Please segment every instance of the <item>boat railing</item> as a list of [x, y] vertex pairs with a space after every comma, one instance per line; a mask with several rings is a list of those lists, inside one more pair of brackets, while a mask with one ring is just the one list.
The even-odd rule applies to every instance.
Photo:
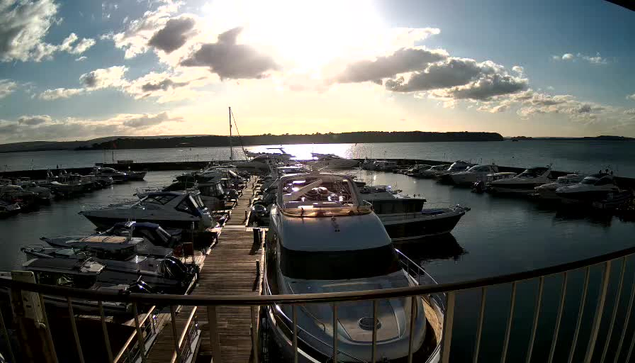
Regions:
[[[156, 318], [155, 312], [156, 306], [150, 307], [140, 320], [140, 316], [137, 312], [137, 308], [135, 304], [134, 311], [135, 331], [131, 334], [117, 354], [113, 359], [109, 341], [106, 345], [109, 358], [113, 363], [123, 363], [136, 362], [139, 356], [143, 356], [142, 360], [145, 359], [147, 341], [157, 333]], [[102, 303], [100, 302], [100, 311], [103, 333], [107, 336], [107, 328], [104, 321], [104, 315]], [[69, 298], [69, 304], [73, 303]], [[74, 321], [74, 315], [70, 318]], [[76, 324], [71, 324], [73, 328]]]
[[[436, 280], [430, 275], [427, 272], [423, 267], [405, 255], [400, 250], [396, 249], [400, 264], [401, 264], [405, 272], [416, 281], [419, 286], [429, 286], [438, 284]], [[433, 300], [436, 305], [440, 308], [442, 312], [445, 312], [445, 301], [446, 297], [444, 293], [432, 293], [425, 295]]]
[[[257, 333], [258, 315], [252, 312], [257, 308], [279, 304], [297, 307], [302, 304], [328, 303], [333, 312], [333, 321], [338, 322], [338, 306], [345, 302], [370, 301], [373, 305], [372, 321], [376, 321], [379, 315], [378, 304], [383, 300], [397, 298], [416, 298], [436, 294], [443, 296], [444, 316], [437, 324], [443, 328], [438, 330], [441, 363], [449, 362], [451, 354], [476, 363], [487, 350], [488, 362], [495, 353], [502, 363], [509, 357], [528, 362], [539, 360], [549, 363], [556, 361], [605, 361], [630, 362], [635, 345], [632, 312], [635, 300], [634, 246], [605, 254], [552, 266], [509, 274], [462, 281], [437, 284], [410, 259], [401, 259], [410, 272], [425, 277], [424, 283], [410, 287], [348, 292], [256, 296], [250, 295], [184, 295], [121, 293], [114, 291], [98, 291], [29, 283], [0, 278], [0, 288], [8, 289], [12, 295], [28, 292], [68, 300], [70, 326], [75, 337], [75, 350], [81, 357], [78, 361], [84, 361], [72, 307], [80, 302], [93, 301], [100, 307], [103, 334], [96, 335], [96, 339], [103, 339], [110, 358], [114, 356], [110, 350], [109, 336], [103, 312], [104, 303], [121, 302], [131, 304], [137, 336], [144, 338], [144, 324], [151, 314], [139, 314], [139, 306], [198, 306], [207, 308], [207, 322], [204, 329], [208, 329], [212, 355], [215, 363], [222, 362], [218, 315], [219, 307], [231, 306], [252, 309], [250, 327], [239, 326], [235, 329], [252, 329], [253, 360], [259, 361], [261, 340]], [[458, 347], [453, 340], [457, 307], [463, 309], [463, 304], [457, 305], [457, 299], [466, 295], [476, 296], [474, 333], [467, 332], [463, 323]], [[500, 299], [500, 293], [505, 293], [509, 308], [503, 312], [486, 309], [488, 299]], [[48, 336], [52, 352], [70, 347], [55, 347], [48, 322], [46, 309], [42, 309], [44, 337]], [[298, 331], [297, 316], [291, 316], [293, 348], [297, 354]], [[373, 330], [373, 361], [379, 361], [383, 354], [377, 343], [376, 324]], [[8, 310], [2, 309], [0, 313], [0, 332], [4, 337], [4, 342], [10, 341], [5, 322], [10, 321], [2, 316]], [[24, 310], [16, 300], [10, 310], [13, 318], [25, 319]], [[333, 350], [332, 362], [338, 362], [338, 329], [329, 343]], [[483, 331], [498, 330], [489, 323], [504, 324], [504, 334], [484, 334]], [[11, 345], [0, 345], [7, 357], [12, 355]], [[127, 351], [134, 351], [135, 337], [127, 341]], [[139, 343], [140, 358], [144, 362], [146, 346]], [[125, 349], [108, 362], [121, 362]], [[414, 351], [411, 343], [408, 354], [411, 362]], [[527, 328], [519, 329], [521, 320], [526, 320]], [[173, 353], [184, 347], [185, 338], [177, 349], [174, 345]], [[484, 319], [495, 312], [497, 319]], [[545, 291], [546, 283], [556, 288]], [[525, 295], [529, 291], [534, 297], [528, 300]], [[522, 334], [511, 333], [520, 330], [526, 332]], [[519, 314], [529, 319], [519, 319]], [[545, 322], [545, 316], [552, 320]]]

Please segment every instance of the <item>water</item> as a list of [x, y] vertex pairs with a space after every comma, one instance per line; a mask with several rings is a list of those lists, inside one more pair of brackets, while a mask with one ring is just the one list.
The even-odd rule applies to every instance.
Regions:
[[[520, 167], [541, 166], [552, 164], [555, 170], [572, 171], [594, 173], [601, 169], [611, 168], [620, 176], [635, 177], [635, 142], [584, 140], [533, 140], [516, 142], [507, 141], [499, 142], [441, 142], [419, 143], [320, 144], [304, 145], [285, 145], [284, 150], [300, 159], [311, 159], [311, 152], [332, 153], [345, 157], [362, 158], [401, 158], [451, 161], [461, 159], [479, 163], [495, 163], [499, 165]], [[0, 154], [0, 170], [19, 170], [57, 168], [88, 167], [100, 162], [109, 162], [126, 159], [138, 162], [173, 161], [196, 161], [225, 160], [229, 159], [229, 149], [225, 147], [207, 148], [155, 149], [100, 151], [53, 151], [8, 153]], [[252, 151], [265, 151], [272, 146], [257, 146], [246, 148]], [[240, 148], [234, 148], [237, 159], [244, 157]]]
[[[431, 180], [414, 179], [403, 175], [357, 171], [358, 177], [374, 184], [390, 184], [408, 194], [422, 194], [428, 201], [427, 206], [441, 206], [458, 203], [473, 208], [463, 218], [450, 236], [403, 248], [410, 257], [422, 264], [427, 271], [441, 283], [480, 278], [540, 268], [618, 250], [632, 245], [633, 224], [621, 220], [616, 217], [558, 210], [523, 199], [497, 197], [485, 194], [473, 194], [469, 190], [439, 184]], [[21, 247], [39, 243], [39, 237], [73, 234], [88, 234], [95, 227], [77, 212], [83, 210], [132, 200], [136, 188], [167, 185], [179, 171], [167, 172], [149, 172], [145, 181], [113, 186], [72, 200], [56, 201], [51, 205], [34, 212], [0, 220], [0, 244], [4, 247], [0, 258], [0, 270], [18, 269], [25, 260]], [[481, 360], [488, 361], [499, 360], [510, 303], [510, 285], [490, 289], [488, 293], [485, 326], [481, 348]], [[453, 343], [452, 361], [461, 362], [471, 360], [480, 301], [480, 292], [459, 293], [457, 302]], [[509, 361], [523, 360], [531, 327], [537, 283], [532, 281], [518, 284], [514, 323], [508, 356]], [[560, 289], [560, 277], [551, 277], [546, 279], [539, 331], [534, 352], [536, 362], [545, 361], [550, 348]], [[584, 273], [575, 273], [570, 275], [566, 308], [555, 361], [563, 361], [567, 359], [576, 322]], [[593, 268], [578, 350], [583, 351], [586, 347], [590, 322], [593, 318], [601, 268]], [[605, 315], [597, 350], [601, 351], [613, 302], [613, 296], [620, 265], [615, 264], [612, 271], [613, 276]], [[624, 312], [630, 290], [627, 288], [622, 296], [621, 313], [616, 326], [613, 340], [618, 339], [622, 331]], [[631, 288], [634, 266], [629, 265], [624, 286]], [[633, 329], [628, 329], [624, 351], [628, 350]]]

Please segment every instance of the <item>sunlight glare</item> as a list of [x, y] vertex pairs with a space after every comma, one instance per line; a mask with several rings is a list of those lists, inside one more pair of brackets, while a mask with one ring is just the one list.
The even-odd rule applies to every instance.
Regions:
[[204, 12], [219, 33], [237, 26], [245, 27], [240, 39], [245, 44], [256, 45], [266, 53], [276, 55], [275, 59], [280, 60], [290, 66], [302, 71], [315, 70], [338, 58], [356, 58], [367, 56], [370, 51], [378, 51], [372, 47], [373, 35], [385, 34], [386, 28], [378, 12], [370, 1], [360, 0], [343, 1], [327, 0], [316, 3], [312, 3], [289, 0], [277, 0], [269, 2], [240, 0], [230, 2], [218, 3], [214, 2], [204, 7]]

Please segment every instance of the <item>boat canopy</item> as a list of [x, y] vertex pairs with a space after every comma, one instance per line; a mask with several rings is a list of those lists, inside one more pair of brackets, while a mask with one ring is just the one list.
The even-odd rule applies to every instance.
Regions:
[[281, 177], [278, 186], [278, 205], [284, 215], [300, 217], [318, 217], [361, 214], [371, 213], [371, 207], [360, 198], [355, 184], [351, 177], [334, 174], [330, 174], [312, 173], [314, 174], [292, 175]]

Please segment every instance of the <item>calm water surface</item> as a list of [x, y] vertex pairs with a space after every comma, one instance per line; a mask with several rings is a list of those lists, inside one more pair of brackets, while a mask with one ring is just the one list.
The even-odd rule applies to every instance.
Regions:
[[[498, 142], [440, 142], [418, 143], [321, 144], [299, 145], [285, 145], [284, 150], [300, 159], [311, 159], [311, 152], [332, 153], [345, 157], [364, 158], [403, 158], [451, 161], [461, 159], [479, 163], [494, 163], [505, 166], [528, 167], [552, 164], [555, 170], [591, 173], [608, 167], [614, 170], [618, 175], [635, 177], [635, 142], [605, 141], [588, 141], [578, 140], [572, 141], [535, 140], [515, 142], [508, 141]], [[154, 149], [102, 151], [53, 151], [0, 154], [0, 170], [15, 170], [80, 167], [87, 167], [99, 162], [110, 162], [124, 159], [139, 162], [170, 161], [194, 161], [225, 160], [229, 159], [229, 151], [227, 147], [210, 148]], [[252, 151], [265, 151], [272, 146], [257, 146], [246, 148]], [[237, 159], [244, 157], [240, 148], [234, 148]]]
[[[468, 190], [438, 184], [431, 180], [416, 179], [401, 175], [360, 171], [355, 174], [372, 184], [391, 184], [409, 194], [420, 194], [427, 198], [429, 206], [461, 204], [472, 208], [459, 223], [451, 236], [402, 248], [407, 254], [425, 267], [427, 271], [441, 283], [505, 274], [548, 266], [608, 252], [631, 246], [635, 224], [609, 216], [592, 216], [583, 212], [561, 211], [525, 200], [474, 194]], [[37, 243], [40, 236], [90, 233], [95, 227], [77, 212], [83, 210], [136, 199], [132, 195], [137, 187], [168, 185], [178, 172], [149, 172], [145, 181], [114, 186], [76, 199], [56, 202], [36, 212], [20, 215], [0, 221], [0, 242], [4, 249], [0, 257], [0, 270], [19, 268], [25, 259], [19, 248]], [[499, 360], [510, 303], [510, 285], [488, 290], [485, 326], [480, 357], [486, 361]], [[452, 361], [459, 362], [470, 360], [473, 349], [481, 292], [459, 293], [456, 311]], [[518, 361], [524, 358], [531, 327], [537, 282], [519, 283], [508, 360]], [[546, 279], [539, 329], [534, 355], [536, 363], [546, 361], [551, 341], [560, 290], [560, 277]], [[566, 308], [558, 344], [556, 361], [565, 361], [568, 356], [578, 311], [583, 279], [583, 272], [570, 275]], [[593, 268], [577, 354], [582, 354], [586, 346], [590, 324], [594, 311], [601, 269]], [[613, 294], [621, 266], [615, 264], [612, 270], [613, 277], [604, 320], [597, 350], [602, 350], [611, 310], [614, 302]], [[614, 350], [622, 330], [622, 317], [616, 324], [612, 348]], [[625, 286], [630, 288], [633, 278], [633, 266], [628, 265]], [[620, 307], [623, 318], [629, 293], [624, 293]], [[632, 333], [629, 328], [626, 344], [630, 344]]]

